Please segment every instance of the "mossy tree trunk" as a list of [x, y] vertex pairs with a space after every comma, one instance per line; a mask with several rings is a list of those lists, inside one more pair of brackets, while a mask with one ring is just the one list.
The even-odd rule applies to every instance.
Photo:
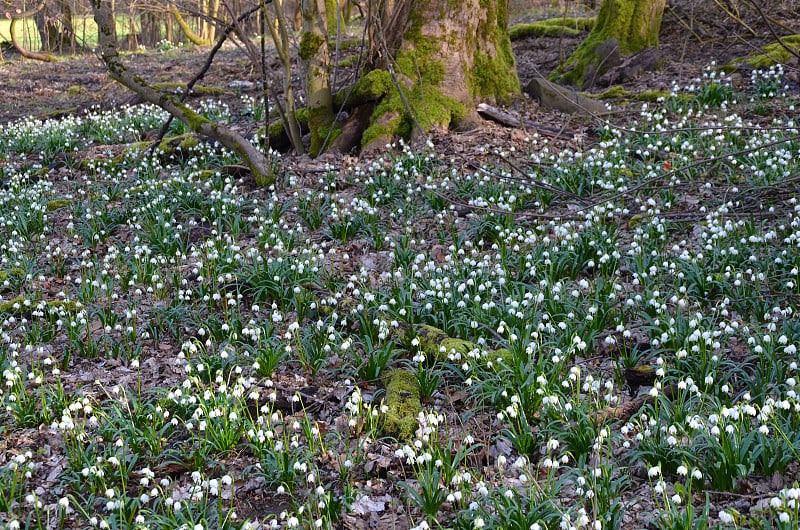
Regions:
[[328, 44], [328, 31], [326, 21], [326, 7], [325, 0], [301, 0], [301, 7], [303, 23], [299, 54], [303, 62], [305, 70], [306, 94], [308, 117], [308, 124], [311, 136], [309, 152], [312, 156], [316, 156], [325, 148], [325, 144], [330, 142], [330, 129], [333, 122], [333, 106], [329, 73], [330, 62]]
[[590, 85], [607, 70], [614, 66], [620, 56], [629, 55], [649, 47], [657, 47], [661, 22], [666, 0], [603, 0], [595, 25], [585, 40], [557, 72], [558, 80], [585, 87]]
[[519, 84], [507, 29], [508, 0], [397, 0], [384, 3], [392, 10], [380, 12], [372, 18], [380, 26], [372, 30], [372, 65], [387, 67], [391, 76], [391, 87], [375, 108], [361, 142], [362, 146], [381, 145], [398, 137], [410, 137], [416, 130], [444, 129], [455, 127], [468, 127], [477, 120], [474, 100], [481, 98], [504, 100], [519, 92]]

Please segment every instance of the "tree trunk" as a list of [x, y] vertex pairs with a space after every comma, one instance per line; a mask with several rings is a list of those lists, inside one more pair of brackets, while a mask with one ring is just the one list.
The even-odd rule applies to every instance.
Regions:
[[604, 0], [595, 24], [587, 38], [556, 73], [556, 77], [563, 81], [580, 86], [589, 87], [606, 71], [620, 63], [622, 56], [632, 54], [648, 47], [657, 47], [661, 22], [666, 0]]
[[72, 11], [69, 3], [64, 0], [57, 0], [55, 4], [44, 8], [35, 13], [34, 19], [41, 42], [41, 52], [54, 52], [63, 53], [65, 44], [69, 41], [74, 32], [72, 21]]
[[150, 48], [154, 48], [158, 45], [162, 38], [161, 26], [161, 22], [157, 13], [146, 7], [145, 7], [140, 14], [141, 26], [141, 44], [146, 47]]
[[383, 82], [390, 81], [390, 88], [373, 112], [369, 126], [362, 138], [362, 146], [382, 145], [398, 137], [409, 137], [417, 130], [446, 129], [451, 127], [466, 128], [478, 121], [474, 100], [484, 98], [505, 101], [520, 90], [507, 30], [508, 0], [398, 0], [385, 2], [391, 7], [391, 12], [384, 11], [373, 17], [380, 24], [373, 32], [373, 64], [386, 63], [389, 77], [383, 76]]
[[305, 67], [306, 95], [309, 128], [311, 135], [309, 153], [315, 157], [331, 140], [331, 126], [333, 122], [333, 107], [329, 73], [329, 65], [328, 32], [324, 18], [326, 9], [324, 0], [301, 0], [301, 7], [303, 22], [303, 30], [301, 38], [299, 54]]

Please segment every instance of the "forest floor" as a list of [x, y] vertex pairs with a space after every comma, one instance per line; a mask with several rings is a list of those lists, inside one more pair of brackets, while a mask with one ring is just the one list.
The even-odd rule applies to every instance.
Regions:
[[[800, 96], [797, 61], [771, 70], [724, 73], [719, 68], [771, 41], [762, 27], [756, 40], [724, 19], [689, 18], [671, 9], [664, 18], [661, 67], [624, 84], [631, 93], [666, 91], [658, 101], [612, 100], [607, 120], [563, 115], [522, 96], [505, 109], [534, 122], [575, 133], [565, 140], [490, 123], [472, 132], [432, 134], [430, 146], [402, 146], [367, 158], [275, 155], [276, 183], [258, 188], [231, 154], [203, 140], [148, 153], [131, 147], [157, 132], [166, 117], [110, 81], [92, 55], [46, 64], [15, 60], [0, 64], [0, 396], [0, 527], [19, 528], [542, 528], [797, 528], [800, 523], [800, 400], [797, 396], [800, 292], [800, 134], [794, 120]], [[202, 83], [218, 92], [189, 100], [204, 114], [251, 133], [261, 125], [255, 74], [241, 49], [224, 48]], [[188, 81], [206, 60], [203, 50], [174, 47], [125, 55], [130, 66], [152, 82]], [[549, 74], [584, 36], [531, 38], [513, 43], [521, 81]], [[517, 2], [516, 21], [544, 17]], [[175, 122], [169, 136], [187, 132]]]

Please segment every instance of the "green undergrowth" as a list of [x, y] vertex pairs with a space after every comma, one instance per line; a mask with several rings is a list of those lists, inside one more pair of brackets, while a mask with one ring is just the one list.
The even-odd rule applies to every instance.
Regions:
[[[12, 528], [336, 528], [371, 524], [370, 513], [406, 528], [710, 528], [797, 528], [796, 465], [800, 451], [798, 302], [800, 298], [800, 205], [795, 178], [800, 152], [793, 97], [780, 65], [738, 80], [710, 65], [691, 83], [629, 103], [626, 123], [603, 123], [581, 144], [532, 135], [514, 147], [479, 145], [489, 155], [469, 166], [452, 155], [452, 144], [434, 144], [419, 152], [402, 143], [370, 159], [328, 159], [311, 165], [268, 152], [277, 180], [266, 188], [255, 185], [234, 154], [175, 125], [160, 147], [142, 150], [165, 117], [147, 105], [46, 121], [24, 120], [0, 127], [0, 403], [0, 430], [5, 459], [0, 459], [0, 526]], [[201, 100], [195, 110], [206, 119], [229, 120], [233, 111], [218, 102]], [[375, 74], [360, 96], [384, 96], [389, 81]], [[245, 99], [237, 120], [255, 120], [261, 104]], [[614, 87], [602, 97], [633, 99], [638, 96]]]

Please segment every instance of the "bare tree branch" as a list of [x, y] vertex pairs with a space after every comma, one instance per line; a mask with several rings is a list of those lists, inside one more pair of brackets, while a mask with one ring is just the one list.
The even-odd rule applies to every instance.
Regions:
[[25, 12], [17, 13], [6, 12], [6, 17], [11, 20], [9, 29], [11, 40], [13, 45], [21, 55], [26, 58], [47, 62], [55, 62], [58, 60], [53, 55], [42, 53], [34, 52], [26, 49], [19, 41], [16, 34], [16, 23], [23, 19], [34, 15], [44, 8], [46, 2], [42, 1], [40, 3]]
[[274, 180], [268, 159], [254, 146], [239, 134], [222, 124], [213, 122], [182, 103], [173, 95], [161, 92], [148, 85], [142, 78], [131, 73], [123, 63], [118, 53], [114, 29], [114, 21], [109, 2], [101, 0], [91, 0], [94, 17], [98, 27], [98, 53], [106, 68], [110, 77], [135, 93], [145, 101], [157, 105], [176, 118], [187, 124], [193, 132], [212, 138], [239, 155], [248, 166], [257, 182], [262, 185], [270, 183]]

